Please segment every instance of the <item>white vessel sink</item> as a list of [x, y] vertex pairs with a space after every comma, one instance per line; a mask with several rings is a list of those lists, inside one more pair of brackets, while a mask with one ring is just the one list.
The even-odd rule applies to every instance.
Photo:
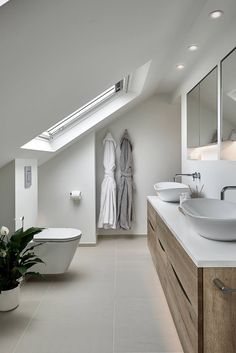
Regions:
[[154, 185], [154, 189], [156, 190], [157, 194], [161, 200], [169, 202], [179, 202], [180, 196], [181, 193], [190, 191], [188, 186], [184, 184], [175, 182], [161, 182]]
[[202, 236], [209, 239], [221, 241], [231, 241], [236, 240], [236, 203], [214, 199], [208, 199], [201, 198], [197, 199], [192, 199], [186, 200], [182, 203], [181, 207], [184, 213], [189, 219], [195, 231]]

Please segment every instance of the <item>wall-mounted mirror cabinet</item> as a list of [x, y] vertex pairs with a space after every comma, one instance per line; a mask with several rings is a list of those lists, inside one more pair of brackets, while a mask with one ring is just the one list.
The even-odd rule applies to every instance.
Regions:
[[192, 148], [199, 147], [200, 145], [200, 127], [199, 110], [200, 103], [199, 105], [200, 95], [200, 86], [199, 84], [193, 88], [187, 95], [187, 146], [188, 148]]
[[222, 89], [221, 94], [221, 110], [222, 114], [221, 127], [221, 159], [236, 160], [236, 96], [236, 48], [226, 56], [221, 62], [221, 85]]
[[187, 148], [195, 148], [217, 143], [217, 66], [212, 71], [199, 82], [187, 95]]
[[[187, 142], [188, 158], [193, 159], [217, 159], [236, 160], [236, 47], [223, 59], [220, 64], [207, 74], [192, 90], [187, 93]], [[220, 133], [218, 134], [217, 127], [220, 126]], [[218, 119], [221, 119], [221, 123], [218, 125]], [[218, 135], [221, 136], [220, 142], [218, 140]], [[218, 106], [222, 108], [218, 113]], [[220, 77], [219, 81], [216, 77]]]

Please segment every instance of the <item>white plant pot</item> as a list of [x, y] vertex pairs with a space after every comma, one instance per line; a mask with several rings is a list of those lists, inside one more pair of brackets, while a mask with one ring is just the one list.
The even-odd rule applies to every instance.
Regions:
[[18, 286], [14, 288], [9, 290], [3, 291], [0, 294], [0, 311], [9, 311], [15, 309], [19, 304], [20, 289], [20, 285], [18, 285]]

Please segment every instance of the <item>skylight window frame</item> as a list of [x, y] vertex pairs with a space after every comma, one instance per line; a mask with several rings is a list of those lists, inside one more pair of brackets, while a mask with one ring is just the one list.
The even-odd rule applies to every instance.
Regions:
[[38, 136], [38, 138], [43, 140], [49, 141], [53, 139], [58, 135], [69, 128], [77, 124], [85, 119], [92, 113], [109, 101], [118, 93], [124, 90], [127, 92], [128, 87], [129, 77], [123, 79], [109, 88], [93, 99], [81, 107], [77, 110], [66, 117]]

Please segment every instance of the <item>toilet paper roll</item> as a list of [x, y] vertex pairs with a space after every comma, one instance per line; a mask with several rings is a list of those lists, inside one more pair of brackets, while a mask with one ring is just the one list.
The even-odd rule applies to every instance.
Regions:
[[70, 195], [73, 200], [80, 200], [82, 196], [82, 194], [80, 190], [74, 190], [76, 191], [72, 191], [71, 190]]

